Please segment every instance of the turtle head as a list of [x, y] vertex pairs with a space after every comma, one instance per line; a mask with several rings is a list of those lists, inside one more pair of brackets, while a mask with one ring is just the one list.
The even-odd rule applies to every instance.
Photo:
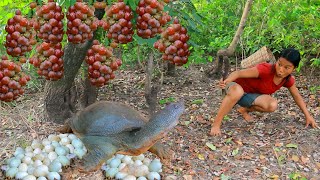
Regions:
[[156, 113], [155, 115], [150, 118], [149, 123], [150, 123], [154, 124], [156, 128], [159, 128], [159, 130], [168, 130], [172, 128], [177, 125], [180, 117], [183, 113], [185, 109], [184, 102], [185, 101], [181, 100], [180, 101], [168, 104], [165, 108]]

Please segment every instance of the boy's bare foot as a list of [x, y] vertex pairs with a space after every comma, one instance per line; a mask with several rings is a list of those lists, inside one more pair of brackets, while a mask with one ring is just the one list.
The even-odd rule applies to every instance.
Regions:
[[241, 114], [246, 121], [248, 122], [252, 122], [253, 120], [253, 119], [248, 113], [247, 109], [243, 107], [241, 107], [236, 110], [240, 113], [241, 113]]

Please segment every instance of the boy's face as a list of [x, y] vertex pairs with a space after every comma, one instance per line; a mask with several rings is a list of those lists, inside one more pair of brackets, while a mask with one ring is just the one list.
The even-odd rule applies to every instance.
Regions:
[[284, 58], [280, 57], [276, 63], [275, 66], [276, 71], [276, 75], [277, 77], [284, 78], [291, 74], [294, 70], [295, 68], [293, 64], [291, 62]]

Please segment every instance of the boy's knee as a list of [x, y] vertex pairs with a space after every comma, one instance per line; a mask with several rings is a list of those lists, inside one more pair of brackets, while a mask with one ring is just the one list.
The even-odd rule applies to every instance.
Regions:
[[227, 95], [236, 100], [238, 100], [243, 96], [244, 92], [243, 88], [239, 85], [237, 84], [235, 84], [230, 87], [229, 88], [227, 94]]
[[278, 105], [278, 102], [275, 100], [273, 101], [269, 104], [268, 109], [269, 112], [273, 112], [277, 109]]

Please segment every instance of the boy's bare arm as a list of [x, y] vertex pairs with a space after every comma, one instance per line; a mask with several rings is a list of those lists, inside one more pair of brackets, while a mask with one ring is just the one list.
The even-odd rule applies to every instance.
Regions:
[[239, 78], [257, 78], [259, 76], [259, 72], [257, 68], [256, 67], [252, 67], [252, 68], [245, 69], [237, 71], [232, 72], [224, 81], [225, 85], [226, 84], [230, 82], [234, 82], [233, 81]]
[[306, 126], [307, 128], [310, 124], [313, 128], [317, 128], [318, 126], [313, 117], [312, 117], [307, 109], [306, 105], [304, 101], [299, 92], [299, 91], [295, 85], [294, 83], [294, 85], [289, 88], [288, 88], [295, 102], [304, 114], [306, 119]]

